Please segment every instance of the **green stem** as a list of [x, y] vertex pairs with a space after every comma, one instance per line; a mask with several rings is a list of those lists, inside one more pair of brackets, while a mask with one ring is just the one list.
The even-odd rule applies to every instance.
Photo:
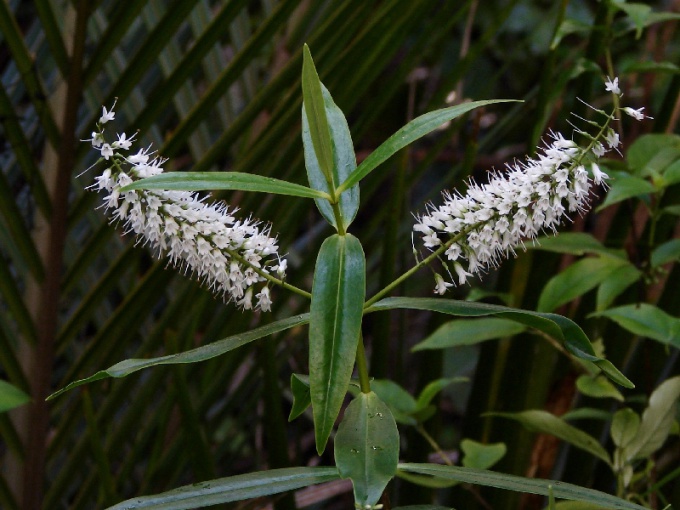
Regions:
[[339, 194], [337, 194], [337, 190], [334, 190], [330, 193], [332, 198], [329, 202], [332, 206], [335, 219], [337, 226], [338, 235], [342, 236], [346, 235], [346, 232], [344, 224], [344, 218], [343, 218], [339, 203]]
[[427, 441], [434, 450], [441, 458], [443, 462], [449, 466], [452, 466], [453, 464], [449, 458], [434, 439], [425, 429], [421, 423], [417, 423], [416, 429], [421, 436]]
[[363, 340], [363, 335], [360, 334], [359, 343], [358, 341], [356, 360], [357, 368], [359, 376], [360, 383], [360, 387], [361, 391], [366, 394], [371, 392], [369, 375], [367, 365], [365, 350]]

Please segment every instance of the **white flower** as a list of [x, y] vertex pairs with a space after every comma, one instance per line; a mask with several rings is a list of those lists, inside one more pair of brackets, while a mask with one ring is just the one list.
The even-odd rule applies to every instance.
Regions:
[[622, 111], [636, 120], [643, 120], [645, 117], [644, 112], [643, 114], [644, 107], [642, 107], [636, 110], [632, 108], [628, 107], [624, 107], [626, 108], [622, 108]]
[[109, 112], [105, 106], [102, 107], [102, 114], [99, 120], [99, 124], [103, 125], [112, 120], [114, 120], [115, 116], [115, 113], [113, 109], [115, 106], [115, 101], [114, 104]]
[[435, 272], [435, 281], [436, 285], [435, 286], [434, 293], [442, 295], [446, 292], [449, 287], [454, 285], [445, 281], [443, 277], [439, 274]]
[[616, 76], [613, 81], [608, 77], [607, 76], [607, 80], [605, 83], [605, 87], [606, 91], [611, 92], [617, 95], [621, 95], [621, 91], [618, 84], [619, 80]]
[[591, 169], [593, 174], [593, 181], [598, 185], [602, 184], [606, 184], [605, 180], [609, 178], [607, 174], [601, 171], [599, 167], [596, 163], [592, 163]]
[[607, 144], [610, 149], [616, 149], [620, 144], [620, 140], [619, 135], [617, 132], [610, 128], [606, 134], [605, 139]]
[[[149, 245], [160, 256], [167, 255], [172, 263], [180, 269], [195, 275], [211, 290], [244, 309], [253, 309], [254, 286], [267, 282], [266, 275], [275, 270], [281, 278], [285, 275], [286, 261], [278, 255], [277, 240], [269, 235], [269, 227], [262, 228], [255, 220], [237, 221], [228, 207], [220, 203], [214, 204], [208, 203], [195, 194], [187, 191], [145, 190], [120, 191], [124, 186], [145, 177], [162, 173], [165, 159], [156, 157], [150, 161], [149, 148], [140, 150], [135, 154], [124, 156], [116, 151], [129, 148], [134, 137], [128, 138], [123, 132], [113, 144], [106, 143], [100, 125], [100, 131], [93, 134], [92, 140], [101, 140], [100, 153], [106, 159], [113, 157], [112, 166], [105, 169], [101, 176], [95, 178], [93, 188], [106, 193], [103, 206], [111, 212], [113, 221], [124, 222], [125, 231], [137, 235], [141, 243]], [[265, 284], [256, 295], [258, 308], [263, 311], [271, 310], [270, 290]], [[116, 113], [105, 111], [103, 116], [111, 120]]]
[[599, 158], [603, 156], [606, 152], [606, 150], [603, 144], [599, 142], [596, 142], [592, 149], [594, 155]]

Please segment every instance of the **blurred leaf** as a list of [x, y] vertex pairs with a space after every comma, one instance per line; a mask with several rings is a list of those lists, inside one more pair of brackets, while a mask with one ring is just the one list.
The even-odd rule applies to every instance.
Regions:
[[548, 236], [537, 238], [535, 242], [527, 246], [528, 248], [559, 253], [563, 253], [581, 256], [588, 253], [607, 255], [612, 255], [613, 251], [602, 244], [590, 234], [581, 232], [567, 232], [554, 236]]
[[334, 480], [339, 477], [337, 469], [333, 467], [296, 467], [257, 472], [197, 483], [152, 496], [137, 497], [120, 503], [109, 508], [109, 510], [130, 510], [139, 508], [161, 510], [202, 508], [208, 506], [254, 498], [275, 494]]
[[556, 49], [559, 45], [564, 37], [575, 33], [582, 34], [588, 34], [592, 28], [590, 24], [571, 18], [566, 18], [559, 26], [556, 31], [550, 46], [551, 50]]
[[297, 374], [292, 374], [290, 382], [291, 389], [293, 396], [293, 404], [288, 418], [288, 422], [292, 421], [303, 413], [311, 404], [311, 399], [309, 385], [309, 380], [308, 376], [304, 376]]
[[441, 391], [450, 385], [459, 383], [468, 382], [468, 377], [453, 377], [451, 378], [441, 378], [430, 382], [426, 386], [420, 393], [417, 399], [417, 410], [421, 410], [429, 406], [433, 398]]
[[560, 417], [564, 420], [594, 419], [604, 421], [608, 421], [611, 417], [611, 413], [599, 409], [584, 407], [567, 412]]
[[482, 469], [487, 469], [493, 466], [505, 456], [507, 449], [505, 443], [483, 444], [470, 439], [463, 439], [461, 442], [461, 449], [464, 454], [462, 461], [463, 466], [471, 468]]
[[650, 259], [651, 261], [651, 267], [655, 268], [670, 262], [680, 261], [680, 239], [672, 239], [661, 244], [652, 251]]
[[139, 180], [121, 189], [123, 191], [138, 189], [199, 191], [200, 190], [238, 190], [278, 194], [301, 197], [326, 199], [330, 198], [326, 193], [297, 184], [259, 175], [234, 172], [165, 172], [158, 175]]
[[626, 448], [634, 439], [637, 435], [640, 424], [640, 419], [639, 415], [629, 408], [624, 408], [617, 411], [613, 416], [610, 433], [613, 443], [619, 448]]
[[643, 274], [633, 264], [623, 264], [610, 273], [606, 279], [602, 281], [597, 290], [596, 303], [596, 310], [603, 310], [609, 307], [620, 294], [631, 285], [639, 280]]
[[469, 320], [461, 319], [450, 321], [444, 324], [428, 337], [413, 347], [413, 351], [429, 349], [440, 349], [464, 345], [473, 345], [484, 341], [516, 335], [526, 330], [526, 326], [507, 319], [485, 318], [487, 319], [473, 319]]
[[657, 192], [656, 187], [648, 181], [639, 177], [622, 175], [615, 178], [610, 181], [611, 187], [607, 194], [603, 203], [595, 209], [598, 212], [612, 205], [631, 198], [640, 197]]
[[644, 62], [631, 62], [621, 67], [622, 74], [637, 73], [672, 73], [674, 74], [680, 72], [680, 67], [673, 63], [668, 61], [657, 62], [653, 61], [646, 61]]
[[542, 290], [537, 306], [537, 311], [550, 312], [591, 290], [604, 281], [615, 271], [628, 262], [605, 256], [599, 257], [588, 257], [577, 261], [549, 280]]
[[495, 305], [436, 298], [417, 298], [397, 297], [383, 299], [371, 306], [368, 311], [395, 309], [409, 309], [428, 310], [452, 315], [465, 316], [479, 316], [497, 315], [537, 329], [562, 342], [566, 349], [578, 358], [595, 363], [608, 377], [618, 384], [630, 388], [635, 386], [609, 362], [596, 356], [591, 343], [580, 327], [568, 318], [556, 314], [535, 312]]
[[595, 456], [611, 466], [611, 460], [608, 453], [595, 438], [575, 427], [569, 424], [562, 419], [547, 412], [539, 410], [529, 410], [516, 413], [501, 413], [499, 412], [487, 413], [488, 415], [509, 418], [518, 421], [529, 430], [535, 432], [552, 435], [562, 440]]
[[680, 399], [680, 376], [676, 376], [665, 381], [654, 390], [650, 397], [648, 407], [644, 410], [635, 438], [623, 450], [623, 456], [628, 461], [649, 457], [663, 445], [671, 430], [676, 414], [678, 397]]
[[395, 473], [397, 477], [413, 484], [433, 489], [438, 489], [452, 487], [458, 485], [459, 481], [443, 478], [439, 478], [435, 476], [430, 476], [420, 475], [399, 470]]
[[621, 402], [624, 402], [624, 397], [608, 379], [600, 375], [594, 376], [584, 374], [578, 377], [576, 384], [578, 390], [583, 394], [595, 398], [613, 398]]
[[185, 352], [149, 359], [129, 359], [120, 362], [87, 378], [75, 381], [58, 391], [50, 395], [47, 400], [53, 399], [65, 392], [78, 386], [109, 377], [119, 378], [124, 377], [139, 370], [153, 366], [192, 363], [203, 361], [219, 356], [253, 341], [296, 326], [309, 323], [309, 314], [301, 314], [244, 332]]
[[368, 505], [375, 505], [382, 495], [384, 488], [396, 473], [399, 456], [399, 435], [395, 421], [387, 405], [381, 401], [374, 392], [360, 393], [349, 405], [345, 411], [343, 419], [339, 426], [334, 441], [335, 460], [341, 477], [351, 479], [354, 487], [355, 504], [365, 508]]
[[417, 421], [412, 415], [417, 409], [417, 404], [415, 399], [402, 387], [397, 383], [388, 379], [379, 379], [371, 381], [371, 389], [384, 403], [388, 405], [394, 417], [397, 422], [409, 425], [416, 425]]
[[555, 503], [555, 509], [558, 510], [608, 510], [613, 507], [606, 507], [598, 505], [591, 503], [582, 502], [578, 501], [563, 501]]
[[434, 476], [456, 480], [460, 482], [493, 487], [525, 493], [536, 494], [547, 496], [551, 490], [557, 498], [582, 501], [601, 505], [607, 508], [627, 510], [643, 510], [644, 507], [608, 494], [563, 482], [548, 480], [526, 478], [513, 475], [478, 469], [430, 464], [422, 464], [404, 463], [399, 465], [399, 469], [407, 472]]
[[625, 329], [637, 335], [653, 339], [665, 344], [680, 347], [680, 320], [668, 314], [659, 308], [653, 305], [645, 303], [641, 303], [636, 305], [626, 305], [601, 312], [590, 314], [593, 316], [599, 316], [606, 317], [614, 321]]
[[31, 400], [29, 395], [28, 395], [18, 388], [6, 381], [0, 380], [0, 413], [2, 413], [27, 403]]
[[653, 160], [661, 153], [670, 149], [680, 150], [680, 136], [673, 134], [646, 134], [636, 139], [630, 146], [626, 154], [626, 159], [633, 175], [650, 175], [643, 173], [649, 162]]
[[314, 272], [313, 292], [310, 308], [309, 353], [310, 387], [314, 418], [317, 451], [321, 454], [324, 450], [345, 396], [354, 365], [361, 328], [366, 282], [365, 258], [360, 242], [353, 235], [340, 236], [336, 234], [326, 239], [321, 247]]
[[466, 103], [447, 108], [429, 112], [411, 121], [384, 142], [369, 155], [349, 176], [339, 187], [343, 190], [348, 189], [358, 183], [372, 171], [401, 149], [425, 135], [433, 131], [443, 124], [460, 116], [476, 108], [492, 104], [506, 102], [513, 102], [513, 100], [485, 100]]
[[636, 38], [639, 38], [648, 21], [648, 17], [652, 10], [651, 6], [643, 4], [630, 2], [623, 2], [614, 4], [617, 8], [625, 12], [630, 18], [636, 26]]

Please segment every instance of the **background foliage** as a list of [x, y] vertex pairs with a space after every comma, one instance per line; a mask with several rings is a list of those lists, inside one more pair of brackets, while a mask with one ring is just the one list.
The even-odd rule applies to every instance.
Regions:
[[[94, 194], [83, 190], [93, 179], [88, 139], [102, 106], [119, 102], [114, 127], [137, 135], [171, 160], [167, 170], [240, 170], [305, 183], [300, 127], [302, 44], [310, 44], [322, 80], [348, 118], [359, 160], [412, 117], [453, 102], [498, 98], [525, 99], [525, 104], [478, 111], [405, 150], [363, 182], [361, 199], [364, 205], [351, 230], [366, 248], [370, 290], [413, 263], [409, 235], [412, 211], [472, 174], [483, 180], [486, 169], [531, 151], [547, 128], [569, 129], [564, 120], [570, 110], [586, 114], [576, 97], [592, 102], [599, 98], [608, 47], [628, 103], [648, 106], [656, 120], [624, 127], [625, 151], [644, 132], [677, 132], [679, 86], [677, 21], [621, 10], [612, 17], [608, 2], [504, 0], [448, 2], [430, 0], [260, 1], [159, 0], [101, 1], [0, 1], [0, 144], [0, 376], [33, 397], [30, 404], [0, 416], [1, 452], [0, 507], [10, 509], [100, 508], [131, 496], [158, 492], [183, 484], [260, 469], [327, 462], [316, 457], [310, 415], [288, 424], [290, 372], [306, 373], [306, 331], [303, 327], [198, 365], [156, 368], [121, 380], [94, 383], [45, 404], [46, 394], [128, 357], [145, 358], [191, 348], [302, 310], [304, 303], [277, 290], [272, 316], [238, 312], [216, 300], [194, 282], [168, 269], [106, 222]], [[410, 348], [446, 324], [426, 313], [396, 311], [370, 317], [364, 335], [371, 354], [371, 374], [378, 378], [391, 377], [416, 394], [435, 378], [469, 375], [472, 382], [444, 391], [438, 415], [425, 426], [447, 452], [456, 452], [461, 438], [508, 444], [499, 471], [555, 478], [612, 492], [611, 476], [602, 464], [545, 436], [537, 438], [509, 421], [481, 414], [538, 408], [561, 414], [577, 403], [612, 410], [614, 404], [577, 397], [573, 367], [549, 344], [526, 332], [478, 345], [409, 353]], [[598, 215], [577, 219], [572, 230], [589, 232], [606, 247], [621, 249], [638, 273], [605, 308], [642, 302], [659, 306], [672, 316], [679, 316], [677, 247], [650, 271], [653, 249], [678, 235], [677, 216], [659, 211], [679, 204], [677, 183], [659, 187], [653, 174], [640, 170], [659, 149], [654, 146], [611, 167], [632, 173], [656, 187], [640, 188]], [[554, 308], [580, 323], [593, 339], [603, 336], [609, 358], [639, 386], [625, 397], [641, 400], [664, 379], [679, 372], [677, 327], [663, 343], [653, 333], [589, 315], [601, 302], [593, 286], [585, 285], [568, 300], [553, 300]], [[227, 201], [270, 221], [290, 259], [289, 278], [310, 287], [313, 256], [328, 231], [309, 201], [231, 193]], [[536, 310], [542, 289], [557, 272], [578, 261], [583, 249], [524, 252], [472, 288], [456, 289], [457, 296], [489, 294], [514, 306]], [[541, 508], [541, 501], [504, 492], [455, 488], [440, 493], [441, 502], [464, 508]], [[408, 431], [400, 457], [414, 463], [425, 460], [430, 447], [419, 433]], [[680, 449], [677, 440], [660, 454], [653, 480], [676, 474]], [[401, 481], [391, 491], [393, 503], [424, 502], [432, 492]], [[351, 498], [351, 488], [342, 484], [306, 491], [307, 501], [322, 500], [336, 490]], [[680, 484], [671, 480], [653, 492], [680, 507]], [[433, 284], [429, 275], [407, 283], [411, 295], [430, 295]], [[607, 439], [605, 424], [595, 420], [583, 422], [589, 433]], [[677, 1], [648, 2], [655, 12], [678, 9]], [[275, 504], [292, 508], [290, 495]], [[635, 20], [645, 29], [637, 38]]]

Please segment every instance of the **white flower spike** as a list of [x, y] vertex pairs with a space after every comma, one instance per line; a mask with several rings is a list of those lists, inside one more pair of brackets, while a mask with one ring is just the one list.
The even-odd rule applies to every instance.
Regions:
[[[264, 276], [275, 271], [280, 278], [285, 278], [286, 261], [278, 253], [277, 241], [269, 235], [269, 226], [262, 227], [255, 219], [237, 220], [233, 215], [236, 211], [222, 204], [208, 204], [194, 193], [183, 191], [136, 190], [122, 192], [123, 187], [139, 179], [163, 172], [164, 159], [157, 157], [150, 159], [149, 149], [141, 149], [135, 154], [126, 156], [117, 151], [129, 149], [134, 137], [127, 138], [125, 134], [118, 135], [118, 140], [110, 144], [105, 142], [102, 124], [114, 118], [116, 112], [104, 110], [104, 114], [91, 140], [94, 147], [99, 149], [103, 158], [111, 161], [104, 172], [96, 178], [92, 188], [106, 193], [103, 203], [106, 210], [112, 210], [112, 221], [123, 222], [126, 232], [133, 232], [144, 244], [148, 244], [161, 256], [166, 255], [174, 265], [197, 276], [210, 289], [227, 300], [236, 302], [243, 310], [253, 308], [254, 287], [268, 281]], [[263, 311], [270, 311], [272, 302], [266, 283], [254, 296], [257, 300], [256, 307]]]

